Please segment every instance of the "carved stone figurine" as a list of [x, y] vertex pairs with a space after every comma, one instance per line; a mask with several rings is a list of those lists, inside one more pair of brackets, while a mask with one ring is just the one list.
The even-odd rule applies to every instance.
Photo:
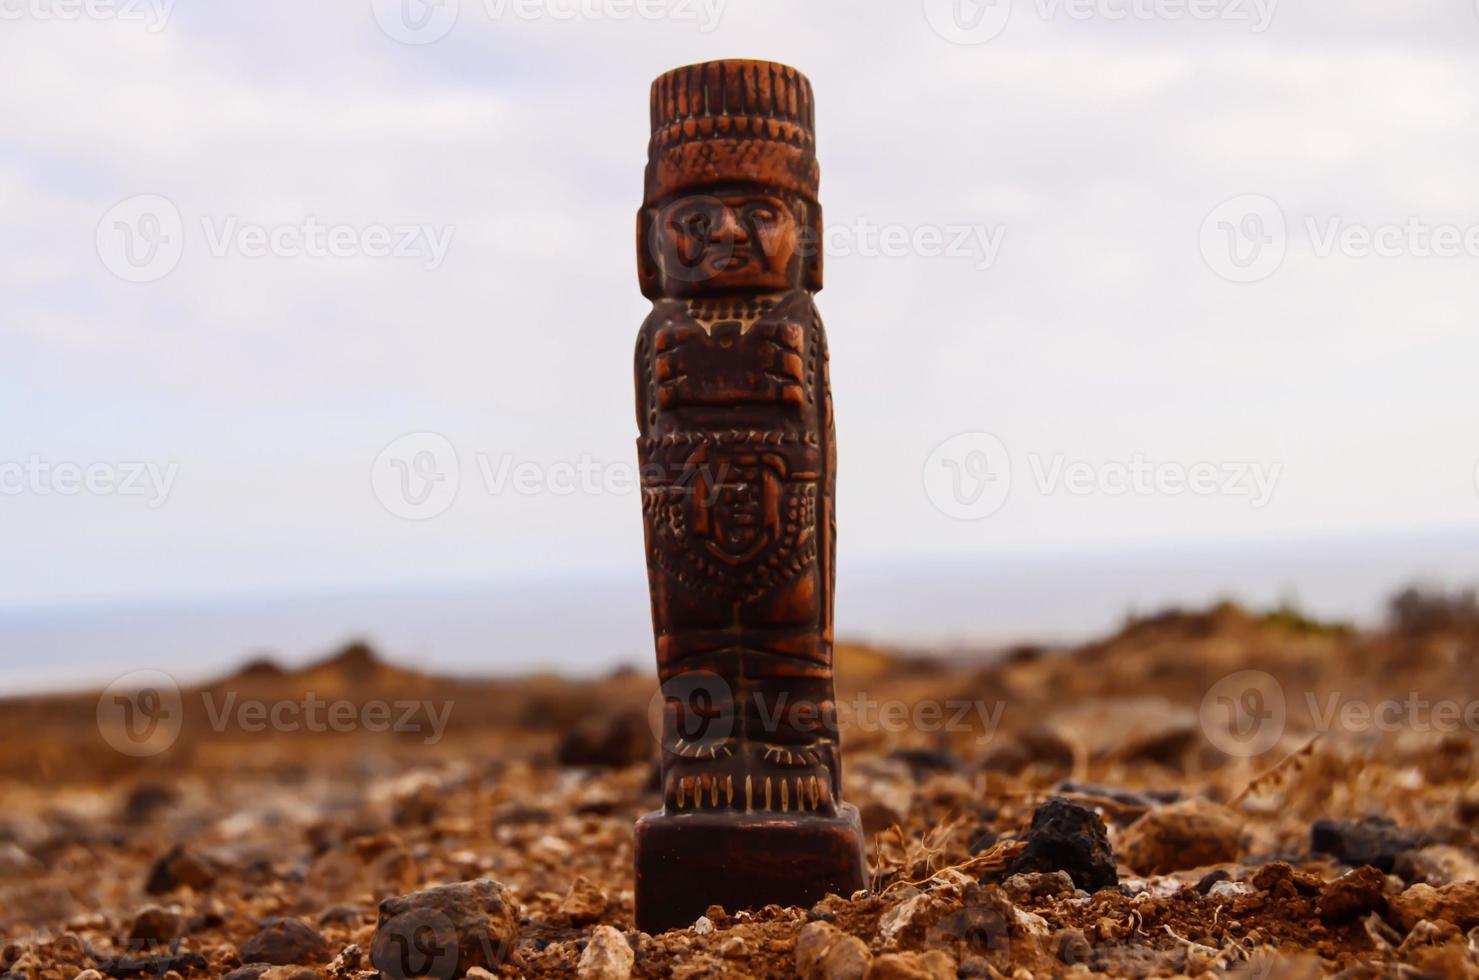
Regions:
[[638, 821], [635, 844], [637, 925], [648, 932], [689, 925], [713, 903], [728, 910], [813, 903], [830, 892], [848, 895], [864, 886], [866, 869], [857, 810], [843, 802], [832, 669], [835, 532], [835, 450], [826, 338], [811, 295], [822, 287], [821, 227], [811, 85], [793, 68], [760, 61], [721, 61], [675, 69], [653, 83], [645, 200], [638, 219], [639, 278], [654, 308], [638, 334], [635, 371], [643, 515], [657, 658], [663, 696], [662, 761], [663, 809]]

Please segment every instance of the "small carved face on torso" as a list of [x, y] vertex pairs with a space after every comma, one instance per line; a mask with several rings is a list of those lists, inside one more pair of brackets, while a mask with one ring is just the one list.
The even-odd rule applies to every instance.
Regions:
[[787, 201], [765, 189], [737, 187], [708, 194], [689, 195], [670, 200], [658, 210], [651, 244], [659, 266], [662, 293], [668, 297], [683, 298], [735, 292], [778, 292], [798, 287], [801, 278], [802, 222]]

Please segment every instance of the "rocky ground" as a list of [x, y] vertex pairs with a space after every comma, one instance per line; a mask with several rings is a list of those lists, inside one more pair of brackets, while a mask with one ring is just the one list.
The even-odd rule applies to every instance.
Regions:
[[302, 672], [258, 663], [218, 683], [146, 703], [93, 695], [10, 701], [0, 713], [0, 975], [7, 978], [472, 976], [915, 978], [1064, 976], [1479, 977], [1479, 763], [1476, 758], [1479, 632], [1468, 618], [1408, 602], [1389, 631], [1364, 633], [1308, 621], [1291, 611], [1255, 616], [1232, 606], [1135, 620], [1110, 639], [1072, 650], [1019, 649], [990, 664], [929, 659], [849, 646], [838, 657], [848, 799], [861, 807], [870, 841], [871, 888], [805, 908], [713, 909], [690, 927], [651, 937], [632, 926], [631, 824], [657, 802], [648, 714], [653, 681], [635, 672], [581, 684], [552, 678], [494, 681], [438, 679], [395, 668], [360, 646]]

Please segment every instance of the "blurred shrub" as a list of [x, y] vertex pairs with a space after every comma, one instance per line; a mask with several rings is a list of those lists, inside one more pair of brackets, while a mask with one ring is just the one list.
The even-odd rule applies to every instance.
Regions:
[[1445, 632], [1479, 632], [1479, 593], [1473, 588], [1447, 593], [1440, 587], [1419, 584], [1407, 587], [1391, 598], [1388, 603], [1388, 623], [1393, 630], [1404, 634], [1417, 635]]

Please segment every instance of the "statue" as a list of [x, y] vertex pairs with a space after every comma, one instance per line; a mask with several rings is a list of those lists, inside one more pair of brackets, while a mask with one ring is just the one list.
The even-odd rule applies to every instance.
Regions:
[[866, 868], [857, 809], [843, 803], [832, 665], [835, 538], [835, 448], [826, 338], [812, 295], [822, 287], [821, 227], [811, 85], [793, 68], [760, 61], [728, 60], [680, 68], [661, 76], [651, 88], [651, 138], [644, 201], [638, 220], [639, 280], [653, 307], [637, 338], [635, 376], [646, 550], [659, 677], [663, 693], [662, 758], [663, 809], [639, 820], [635, 837], [636, 920], [645, 932], [688, 926], [714, 903], [731, 912], [771, 904], [810, 905], [830, 892], [847, 896], [865, 885]]

